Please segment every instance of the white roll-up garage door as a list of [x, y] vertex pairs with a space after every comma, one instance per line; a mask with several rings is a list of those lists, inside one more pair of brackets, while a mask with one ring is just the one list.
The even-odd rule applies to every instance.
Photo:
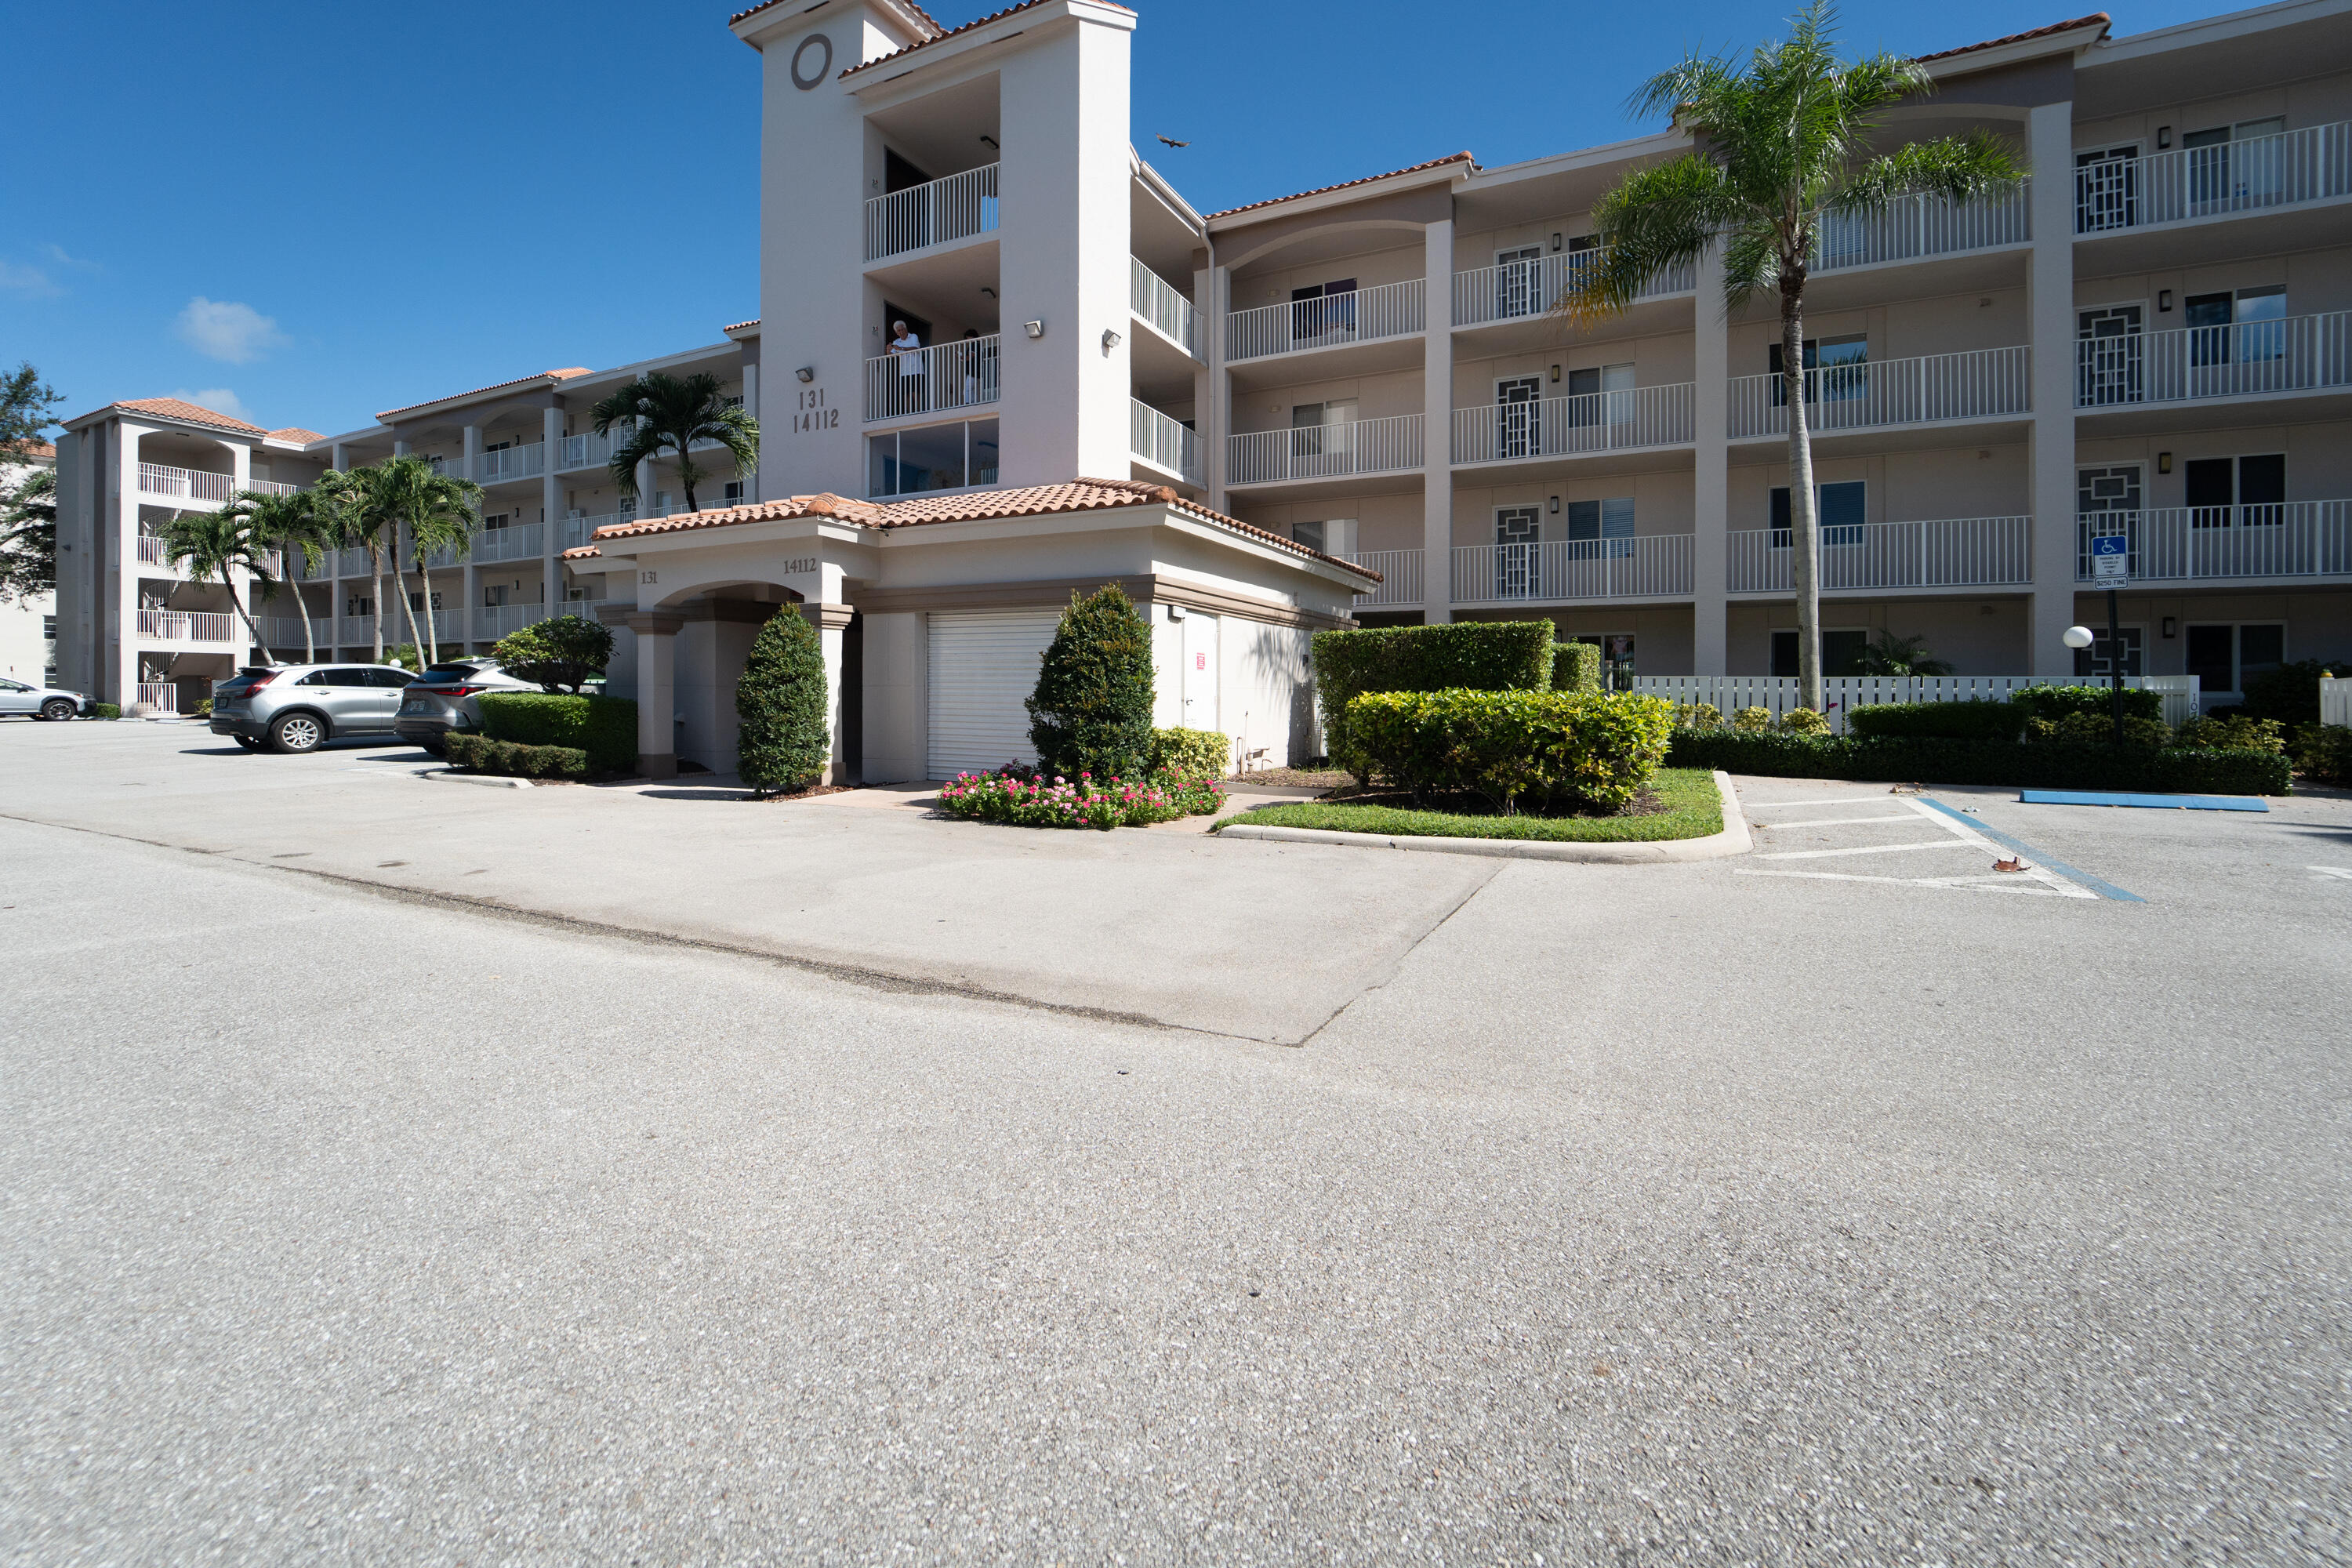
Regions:
[[1012, 762], [1034, 762], [1024, 700], [1034, 691], [1042, 655], [1051, 643], [1060, 618], [1057, 610], [934, 612], [928, 618], [929, 714], [928, 768], [931, 779], [950, 779], [962, 771], [991, 771]]

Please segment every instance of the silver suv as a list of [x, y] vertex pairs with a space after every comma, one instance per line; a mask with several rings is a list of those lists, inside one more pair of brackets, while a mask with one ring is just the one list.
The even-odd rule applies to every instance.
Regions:
[[247, 668], [215, 687], [210, 728], [213, 733], [226, 735], [249, 751], [266, 748], [282, 753], [310, 752], [331, 739], [393, 732], [404, 689], [417, 678], [404, 668], [385, 665], [322, 664]]
[[431, 666], [404, 690], [395, 722], [396, 733], [436, 755], [446, 755], [448, 732], [473, 733], [482, 729], [482, 716], [476, 696], [484, 691], [539, 692], [542, 689], [539, 683], [519, 679], [504, 672], [498, 659], [486, 658], [447, 661]]

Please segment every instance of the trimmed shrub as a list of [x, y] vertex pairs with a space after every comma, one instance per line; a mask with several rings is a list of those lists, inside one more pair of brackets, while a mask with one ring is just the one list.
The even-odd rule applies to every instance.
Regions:
[[2285, 752], [2286, 746], [2283, 725], [2276, 720], [2250, 718], [2242, 712], [2223, 718], [2196, 718], [2184, 722], [2174, 734], [2173, 742], [2186, 748]]
[[119, 704], [109, 702], [97, 702], [92, 704], [91, 717], [95, 719], [110, 720], [119, 720], [122, 714]]
[[1154, 730], [1149, 763], [1150, 773], [1186, 778], [1222, 778], [1228, 770], [1232, 750], [1230, 738], [1222, 732], [1175, 727]]
[[1825, 736], [1832, 732], [1825, 716], [1817, 710], [1801, 707], [1790, 710], [1781, 716], [1779, 726], [1782, 732], [1811, 736]]
[[589, 774], [589, 753], [577, 748], [548, 745], [527, 745], [451, 731], [446, 739], [446, 755], [451, 765], [465, 771], [508, 776], [582, 779]]
[[2292, 752], [2294, 764], [2315, 782], [2352, 785], [2352, 728], [2313, 723], [2298, 727], [2294, 735]]
[[1464, 622], [1440, 626], [1320, 632], [1313, 637], [1313, 663], [1328, 750], [1333, 763], [1361, 778], [1367, 777], [1367, 762], [1348, 740], [1348, 715], [1352, 700], [1361, 693], [1454, 689], [1550, 689], [1554, 662], [1553, 627], [1549, 622]]
[[1721, 711], [1712, 704], [1701, 703], [1694, 705], [1677, 702], [1675, 706], [1675, 725], [1676, 729], [1691, 729], [1707, 731], [1721, 728], [1725, 721]]
[[1634, 798], [1664, 759], [1672, 732], [1673, 707], [1662, 698], [1622, 694], [1456, 690], [1367, 693], [1350, 702], [1348, 720], [1376, 774], [1412, 792], [1417, 801], [1433, 791], [1468, 791], [1486, 796], [1509, 816], [1523, 799], [1545, 805], [1580, 804], [1614, 810]]
[[613, 656], [614, 642], [612, 631], [598, 622], [577, 615], [564, 615], [526, 626], [499, 640], [492, 650], [505, 672], [519, 679], [537, 682], [550, 694], [562, 689], [576, 695], [587, 679], [604, 670]]
[[1136, 777], [1147, 771], [1153, 738], [1152, 628], [1116, 584], [1109, 584], [1083, 600], [1075, 593], [1042, 659], [1038, 681], [1025, 705], [1031, 719], [1030, 739], [1045, 771], [1072, 777]]
[[736, 689], [735, 704], [740, 723], [737, 773], [755, 795], [802, 790], [820, 781], [830, 750], [829, 691], [820, 634], [801, 611], [788, 606], [772, 616], [755, 637]]
[[1593, 643], [1571, 641], [1554, 643], [1551, 689], [1557, 691], [1598, 691], [1602, 689], [1601, 648]]
[[[2056, 720], [2035, 718], [2026, 721], [2024, 739], [2031, 742], [2105, 745], [2116, 743], [2116, 725], [2112, 715], [2104, 710], [2095, 714], [2078, 710]], [[2121, 723], [2123, 745], [2148, 749], [2160, 749], [2172, 743], [2172, 732], [2158, 720], [2126, 713]]]
[[586, 753], [588, 769], [599, 774], [634, 772], [637, 752], [637, 710], [634, 700], [525, 692], [483, 692], [476, 699], [483, 715], [483, 737], [520, 745], [568, 747]]
[[1734, 773], [1879, 782], [2281, 795], [2290, 793], [2291, 775], [2284, 755], [2257, 752], [1915, 738], [1844, 736], [1817, 739], [1791, 735], [1684, 731], [1675, 733], [1667, 763], [1675, 767], [1717, 767]]
[[2319, 680], [2323, 674], [2344, 668], [2346, 660], [2305, 659], [2279, 666], [2245, 680], [2242, 710], [2247, 718], [2273, 720], [2287, 727], [2320, 721]]
[[[2112, 694], [2108, 686], [2032, 686], [2011, 692], [2009, 701], [2023, 720], [2040, 719], [2054, 722], [2081, 710], [2105, 717], [2109, 714]], [[2122, 694], [2125, 717], [2162, 721], [2162, 697], [2158, 692], [2127, 688]]]
[[1740, 733], [1765, 733], [1772, 729], [1772, 718], [1769, 710], [1761, 706], [1751, 706], [1735, 711], [1731, 719], [1731, 730]]
[[207, 697], [199, 700], [193, 710], [193, 716], [197, 717], [209, 718], [213, 711], [213, 698]]
[[1848, 731], [1860, 736], [2007, 741], [2019, 739], [2026, 714], [2010, 702], [1979, 699], [1967, 701], [1858, 705], [1847, 711]]

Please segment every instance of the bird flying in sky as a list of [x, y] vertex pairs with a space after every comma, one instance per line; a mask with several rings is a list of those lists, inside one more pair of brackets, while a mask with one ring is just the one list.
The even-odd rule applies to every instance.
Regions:
[[1157, 134], [1157, 140], [1172, 148], [1182, 148], [1191, 145], [1190, 141], [1180, 141], [1162, 134]]

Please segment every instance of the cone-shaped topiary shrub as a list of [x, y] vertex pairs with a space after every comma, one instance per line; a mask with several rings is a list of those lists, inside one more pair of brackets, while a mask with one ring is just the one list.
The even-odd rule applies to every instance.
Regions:
[[739, 777], [758, 795], [805, 789], [820, 780], [829, 752], [830, 731], [828, 689], [819, 633], [796, 608], [787, 607], [771, 619], [755, 638], [737, 688]]
[[1108, 585], [1088, 598], [1074, 596], [1043, 659], [1038, 683], [1025, 705], [1032, 720], [1031, 741], [1048, 775], [1140, 778], [1148, 767], [1153, 745], [1152, 628], [1117, 585]]

